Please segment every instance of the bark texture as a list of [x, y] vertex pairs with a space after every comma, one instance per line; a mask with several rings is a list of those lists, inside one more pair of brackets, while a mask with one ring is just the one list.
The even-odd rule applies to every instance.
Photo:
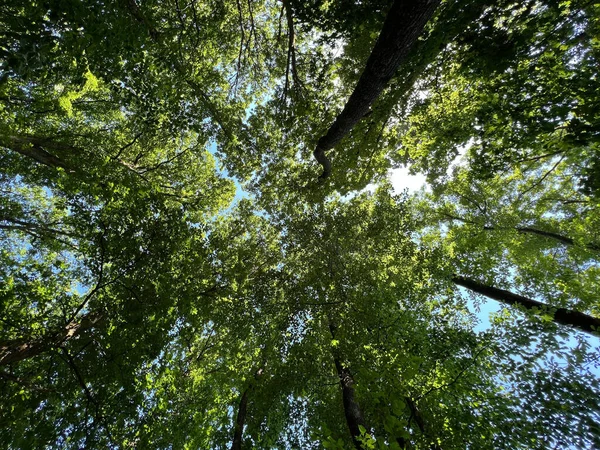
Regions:
[[46, 148], [52, 147], [56, 150], [58, 146], [50, 141], [41, 138], [33, 137], [27, 137], [9, 136], [0, 139], [0, 145], [1, 145], [23, 155], [31, 158], [40, 163], [49, 167], [58, 168], [62, 168], [70, 172], [72, 169], [69, 165], [60, 158], [52, 154], [45, 149]]
[[96, 327], [102, 320], [102, 316], [90, 314], [82, 317], [78, 322], [72, 321], [60, 330], [37, 339], [17, 339], [8, 341], [0, 342], [0, 366], [6, 365], [34, 357], [63, 345], [71, 339], [79, 335], [86, 330]]
[[425, 25], [432, 16], [441, 0], [396, 0], [389, 11], [378, 39], [369, 57], [364, 70], [354, 90], [342, 111], [338, 116], [325, 135], [320, 138], [313, 153], [315, 158], [323, 168], [321, 179], [327, 178], [331, 172], [331, 162], [325, 153], [334, 147], [354, 126], [360, 119], [366, 115], [370, 107], [381, 93], [400, 65], [405, 60], [422, 32]]
[[[360, 434], [360, 426], [366, 427], [362, 411], [358, 403], [355, 398], [354, 387], [354, 380], [348, 368], [343, 366], [340, 361], [339, 357], [334, 351], [334, 361], [342, 390], [342, 395], [345, 418], [355, 446], [359, 450], [364, 449], [357, 439]], [[329, 327], [332, 338], [335, 338], [335, 333], [336, 327], [330, 320]]]
[[244, 392], [239, 403], [234, 432], [233, 442], [232, 443], [231, 450], [241, 450], [242, 440], [242, 435], [246, 417], [247, 410], [248, 394], [251, 388], [252, 387], [248, 387]]
[[[235, 423], [233, 441], [232, 440], [231, 450], [241, 450], [242, 446], [243, 429], [246, 421], [248, 400], [249, 394], [254, 387], [254, 382], [250, 382], [250, 383], [243, 393], [238, 406], [238, 410]], [[263, 368], [261, 368], [254, 374], [254, 380], [258, 379], [263, 373]]]
[[525, 308], [530, 310], [534, 308], [543, 309], [549, 309], [554, 311], [553, 320], [556, 323], [570, 326], [584, 332], [593, 334], [596, 329], [600, 331], [600, 319], [580, 312], [563, 308], [555, 308], [535, 300], [501, 289], [485, 285], [474, 280], [459, 276], [456, 276], [451, 279], [456, 284], [490, 298], [509, 305], [520, 305]]
[[[546, 231], [531, 227], [515, 227], [514, 229], [520, 233], [527, 234], [531, 234], [550, 239], [554, 240], [568, 246], [573, 246], [577, 243], [571, 238], [554, 232]], [[600, 250], [600, 246], [593, 243], [588, 243], [583, 245], [588, 249], [597, 251]], [[491, 231], [501, 229], [493, 226], [484, 226], [483, 229]], [[452, 216], [451, 218], [468, 222], [462, 219]]]
[[338, 358], [334, 358], [336, 369], [339, 377], [342, 390], [342, 394], [344, 410], [346, 421], [353, 440], [354, 444], [357, 449], [362, 450], [363, 448], [359, 441], [356, 438], [361, 435], [359, 425], [366, 428], [363, 415], [359, 405], [355, 399], [354, 390], [354, 381], [348, 368], [342, 366]]

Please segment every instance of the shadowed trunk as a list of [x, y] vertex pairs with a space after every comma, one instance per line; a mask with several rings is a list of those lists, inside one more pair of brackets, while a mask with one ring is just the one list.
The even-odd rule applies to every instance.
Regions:
[[525, 308], [530, 310], [536, 308], [553, 312], [553, 321], [556, 323], [570, 326], [584, 332], [594, 334], [594, 329], [600, 329], [600, 319], [580, 312], [563, 308], [555, 308], [532, 299], [501, 289], [485, 285], [474, 280], [459, 276], [456, 276], [451, 279], [455, 284], [459, 285], [490, 298], [509, 305], [520, 305]]
[[[85, 172], [82, 168], [78, 166], [81, 162], [68, 163], [54, 154], [50, 153], [48, 150], [64, 155], [68, 158], [77, 157], [81, 158], [84, 154], [87, 159], [96, 157], [98, 154], [67, 144], [55, 141], [51, 138], [32, 136], [17, 137], [13, 136], [5, 137], [0, 136], [0, 145], [23, 155], [31, 158], [40, 163], [49, 167], [65, 169], [68, 173], [75, 174], [91, 181], [98, 181], [97, 175], [89, 172]], [[122, 148], [118, 155], [110, 158], [114, 163], [132, 173], [147, 182], [146, 172], [151, 171], [146, 168], [139, 167], [131, 163], [120, 158], [121, 151], [131, 145], [135, 140]]]
[[425, 25], [432, 16], [440, 2], [439, 0], [396, 0], [389, 11], [378, 39], [369, 57], [364, 70], [354, 90], [342, 111], [338, 116], [325, 135], [320, 138], [313, 153], [315, 158], [323, 168], [321, 179], [327, 178], [331, 172], [331, 163], [325, 152], [333, 148], [354, 126], [359, 120], [367, 114], [369, 108], [381, 93], [400, 65], [406, 58], [422, 32]]
[[[359, 405], [355, 399], [354, 390], [353, 386], [354, 382], [353, 378], [348, 368], [342, 365], [337, 355], [334, 352], [334, 361], [342, 390], [342, 395], [345, 418], [355, 446], [359, 450], [364, 449], [356, 438], [360, 435], [360, 426], [366, 428], [364, 417]], [[336, 327], [330, 320], [329, 327], [333, 339], [335, 334]]]
[[233, 442], [232, 443], [231, 450], [241, 450], [242, 439], [242, 435], [246, 417], [247, 410], [248, 394], [251, 388], [250, 385], [244, 392], [241, 398], [238, 408], [234, 432]]
[[[232, 443], [231, 450], [241, 450], [242, 446], [242, 441], [243, 431], [246, 419], [247, 411], [248, 398], [249, 394], [254, 387], [254, 382], [250, 382], [250, 383], [243, 393], [239, 403], [238, 408], [234, 430], [234, 434]], [[261, 368], [255, 373], [254, 378], [255, 380], [263, 374], [263, 368]]]
[[342, 388], [342, 392], [344, 411], [348, 427], [352, 436], [353, 442], [357, 449], [362, 449], [362, 445], [355, 438], [360, 435], [360, 425], [366, 428], [364, 418], [360, 407], [355, 399], [353, 384], [354, 386], [354, 381], [348, 368], [343, 367], [339, 360], [334, 357], [335, 366], [340, 380], [340, 384]]
[[70, 172], [74, 171], [69, 165], [60, 158], [48, 152], [45, 148], [55, 148], [56, 150], [57, 145], [48, 140], [34, 137], [25, 137], [9, 136], [0, 138], [0, 145], [1, 145], [23, 155], [31, 158], [40, 163], [49, 167], [58, 168], [62, 168]]
[[0, 366], [6, 365], [34, 357], [63, 345], [71, 339], [85, 331], [95, 327], [103, 320], [102, 316], [89, 314], [82, 317], [80, 321], [76, 322], [72, 321], [62, 329], [56, 332], [37, 339], [16, 339], [8, 341], [0, 342]]

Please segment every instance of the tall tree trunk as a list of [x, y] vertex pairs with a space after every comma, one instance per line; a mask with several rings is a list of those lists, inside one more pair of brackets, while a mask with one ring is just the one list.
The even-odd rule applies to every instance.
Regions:
[[249, 386], [243, 393], [239, 404], [237, 413], [233, 440], [231, 450], [241, 450], [242, 439], [242, 435], [246, 417], [247, 409], [248, 394], [252, 386]]
[[[23, 155], [31, 158], [40, 163], [49, 167], [65, 169], [69, 173], [76, 174], [92, 181], [98, 181], [97, 176], [89, 172], [85, 172], [74, 163], [70, 163], [48, 151], [51, 150], [55, 153], [66, 155], [67, 159], [76, 155], [81, 158], [82, 154], [92, 159], [95, 155], [92, 152], [67, 144], [55, 141], [51, 138], [35, 136], [27, 136], [21, 137], [11, 136], [5, 137], [0, 135], [0, 145]], [[118, 157], [111, 157], [115, 164], [147, 182], [148, 180], [143, 169]], [[132, 144], [128, 144], [125, 148]]]
[[340, 383], [342, 390], [342, 394], [344, 410], [346, 421], [354, 443], [355, 447], [360, 450], [363, 448], [356, 438], [361, 435], [359, 425], [366, 428], [363, 414], [355, 398], [353, 384], [354, 386], [354, 381], [348, 368], [342, 366], [338, 358], [334, 357], [334, 360]]
[[[524, 233], [529, 233], [544, 237], [553, 239], [567, 245], [576, 245], [572, 238], [555, 233], [541, 230], [529, 227], [516, 227], [517, 231]], [[600, 246], [592, 243], [587, 243], [589, 244], [584, 244], [588, 249], [595, 250], [600, 250]]]
[[455, 276], [451, 280], [456, 284], [495, 300], [511, 305], [520, 305], [525, 308], [530, 310], [534, 308], [542, 309], [550, 309], [554, 311], [553, 320], [556, 323], [570, 326], [584, 332], [594, 334], [595, 329], [600, 330], [600, 319], [580, 312], [563, 308], [555, 308], [535, 300], [501, 289], [488, 286], [474, 280], [459, 276]]
[[320, 178], [327, 178], [331, 172], [331, 163], [325, 152], [333, 148], [354, 126], [368, 112], [369, 108], [381, 93], [400, 65], [405, 60], [418, 38], [427, 22], [432, 16], [441, 0], [395, 0], [387, 16], [377, 41], [369, 57], [364, 70], [354, 90], [342, 111], [338, 116], [325, 135], [320, 138], [313, 153], [315, 158], [323, 168]]
[[6, 365], [34, 357], [44, 353], [54, 348], [62, 346], [71, 339], [79, 335], [85, 331], [95, 327], [103, 320], [102, 316], [93, 314], [84, 315], [78, 322], [73, 321], [60, 330], [37, 339], [18, 339], [2, 342], [0, 342], [0, 366]]
[[[345, 418], [354, 444], [358, 450], [364, 449], [357, 439], [360, 434], [360, 426], [366, 428], [363, 414], [361, 408], [356, 400], [353, 386], [354, 382], [353, 378], [348, 368], [342, 365], [338, 356], [334, 352], [333, 357], [342, 390], [342, 395]], [[330, 319], [329, 327], [333, 339], [335, 334], [336, 327]]]
[[[254, 382], [250, 382], [248, 386], [244, 391], [241, 398], [239, 403], [238, 408], [234, 430], [234, 434], [232, 443], [231, 450], [241, 450], [242, 442], [243, 431], [246, 419], [247, 411], [248, 397], [250, 393], [254, 386]], [[263, 368], [259, 368], [254, 375], [254, 380], [261, 376], [263, 372]]]

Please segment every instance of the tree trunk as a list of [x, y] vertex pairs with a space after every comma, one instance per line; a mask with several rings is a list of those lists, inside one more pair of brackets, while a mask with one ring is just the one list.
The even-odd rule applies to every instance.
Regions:
[[554, 311], [553, 320], [556, 323], [570, 326], [584, 332], [593, 334], [596, 329], [600, 330], [600, 319], [580, 312], [563, 308], [555, 308], [540, 302], [505, 290], [485, 285], [474, 280], [459, 276], [456, 276], [451, 279], [456, 284], [495, 300], [511, 305], [520, 305], [525, 308], [531, 310], [535, 308], [546, 310]]
[[353, 440], [354, 444], [357, 449], [362, 450], [363, 448], [359, 441], [356, 438], [361, 435], [359, 425], [366, 428], [363, 415], [359, 405], [355, 399], [353, 384], [354, 386], [354, 381], [348, 368], [343, 367], [339, 360], [334, 357], [335, 366], [339, 377], [342, 390], [342, 394], [344, 410], [346, 421]]
[[[360, 426], [366, 428], [364, 417], [359, 405], [355, 399], [354, 390], [353, 386], [354, 382], [353, 378], [348, 368], [342, 365], [337, 355], [334, 354], [334, 361], [342, 390], [342, 395], [345, 418], [354, 444], [358, 450], [364, 449], [357, 439], [360, 434]], [[335, 338], [335, 333], [336, 327], [330, 319], [329, 327], [332, 337]]]
[[49, 142], [43, 139], [32, 137], [25, 137], [9, 136], [0, 138], [0, 145], [1, 145], [23, 155], [31, 158], [40, 163], [49, 167], [58, 168], [62, 168], [68, 171], [74, 171], [71, 167], [60, 158], [50, 153], [42, 147], [47, 146]]
[[52, 349], [63, 345], [71, 339], [77, 336], [83, 332], [96, 326], [102, 321], [102, 316], [89, 314], [82, 317], [79, 322], [71, 322], [61, 330], [38, 339], [31, 340], [27, 339], [18, 339], [2, 342], [0, 342], [0, 366], [6, 365], [35, 357]]
[[234, 432], [233, 442], [232, 443], [231, 450], [241, 450], [242, 439], [242, 435], [246, 417], [247, 409], [248, 394], [252, 386], [249, 386], [244, 392], [239, 403]]
[[[420, 431], [424, 436], [428, 437], [428, 431], [425, 426], [425, 422], [421, 413], [415, 402], [411, 397], [405, 396], [405, 400], [411, 412], [411, 417], [414, 418], [417, 425]], [[441, 450], [441, 447], [435, 442], [431, 442], [429, 449], [432, 450]]]
[[[241, 450], [242, 442], [243, 431], [246, 419], [248, 398], [250, 392], [254, 386], [254, 382], [250, 382], [250, 383], [243, 393], [239, 403], [238, 408], [234, 430], [234, 435], [232, 443], [231, 450]], [[263, 374], [263, 368], [261, 368], [256, 371], [254, 378], [255, 380]]]
[[436, 10], [440, 0], [396, 0], [389, 11], [378, 39], [369, 57], [364, 70], [354, 90], [342, 111], [338, 116], [325, 135], [320, 138], [313, 154], [315, 158], [323, 168], [322, 179], [327, 178], [331, 172], [331, 163], [324, 152], [333, 148], [353, 127], [368, 112], [369, 108], [381, 93], [400, 65], [405, 60], [418, 38], [427, 22]]

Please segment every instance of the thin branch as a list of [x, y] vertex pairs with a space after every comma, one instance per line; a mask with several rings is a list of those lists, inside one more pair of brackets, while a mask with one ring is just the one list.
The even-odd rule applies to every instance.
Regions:
[[285, 9], [285, 5], [282, 5], [278, 21], [278, 32], [276, 42], [279, 43], [281, 38], [282, 30], [282, 20]]
[[564, 160], [565, 156], [563, 155], [553, 166], [553, 167], [546, 172], [540, 179], [533, 183], [530, 187], [523, 191], [519, 193], [518, 200], [522, 200], [521, 199], [524, 195], [532, 190], [537, 186], [541, 184], [553, 171], [557, 168], [560, 163]]
[[139, 173], [142, 174], [156, 170], [161, 167], [170, 163], [174, 161], [184, 154], [191, 150], [191, 149], [192, 148], [188, 147], [186, 149], [180, 152], [175, 154], [173, 157], [169, 158], [166, 160], [158, 163], [151, 167], [145, 168], [140, 170]]
[[242, 62], [242, 58], [244, 53], [243, 48], [244, 50], [245, 36], [245, 29], [243, 21], [243, 14], [241, 5], [240, 0], [236, 0], [236, 4], [238, 12], [240, 30], [241, 34], [240, 41], [239, 52], [237, 60], [237, 68], [235, 77], [235, 81], [233, 84], [234, 92], [237, 88], [238, 80], [241, 72]]
[[197, 47], [199, 46], [200, 39], [200, 35], [201, 31], [199, 26], [199, 22], [196, 9], [196, 0], [191, 0], [190, 4], [192, 8], [193, 21], [194, 27], [196, 31], [196, 37], [193, 48], [195, 53]]
[[110, 158], [113, 160], [120, 160], [121, 154], [122, 156], [123, 151], [135, 144], [136, 142], [143, 133], [139, 132], [134, 138], [133, 140], [122, 147], [120, 149], [116, 155]]
[[323, 302], [313, 303], [303, 302], [302, 301], [301, 306], [324, 306], [341, 304], [346, 303], [346, 300], [342, 300], [338, 301]]
[[[24, 221], [10, 217], [6, 216], [0, 216], [0, 221], [12, 223], [18, 225], [13, 229], [21, 229], [25, 228], [31, 230], [31, 229], [39, 231], [44, 233], [55, 234], [61, 235], [74, 238], [82, 238], [82, 236], [77, 234], [68, 232], [53, 228], [41, 226], [41, 225], [29, 222]], [[11, 227], [4, 225], [0, 225], [0, 228], [4, 228], [11, 229]]]
[[248, 7], [249, 11], [250, 23], [250, 34], [249, 41], [251, 40], [252, 36], [253, 34], [254, 36], [255, 47], [258, 47], [258, 44], [256, 30], [254, 20], [253, 12], [251, 2], [253, 0], [247, 0]]
[[104, 285], [102, 284], [104, 276], [105, 250], [104, 241], [107, 231], [105, 227], [100, 237], [100, 265], [98, 279], [96, 284], [94, 288], [86, 295], [84, 299], [76, 309], [69, 319], [67, 324], [71, 324], [93, 296], [101, 289], [107, 285], [112, 283], [116, 281], [116, 279]]
[[480, 349], [466, 366], [462, 369], [460, 371], [454, 378], [451, 382], [441, 385], [442, 386], [433, 387], [423, 394], [417, 397], [417, 401], [423, 398], [428, 395], [433, 391], [447, 388], [456, 383], [462, 375], [476, 363], [477, 359], [482, 352], [489, 347], [485, 346]]
[[461, 222], [475, 225], [479, 225], [477, 222], [470, 220], [457, 216], [444, 212], [439, 212], [438, 214], [443, 217], [445, 217], [452, 220], [456, 220]]
[[[366, 165], [361, 174], [360, 179], [360, 183], [362, 183], [367, 172], [367, 171], [370, 167], [374, 156], [376, 151], [379, 149], [379, 143], [382, 137], [388, 122], [389, 122], [390, 118], [389, 116], [383, 123], [377, 138], [376, 145], [374, 145], [373, 149], [370, 154]], [[366, 140], [366, 135], [365, 138]]]
[[[29, 235], [35, 239], [40, 239], [41, 241], [44, 237], [48, 237], [48, 235], [39, 234], [36, 232], [28, 228], [23, 226], [13, 225], [0, 225], [0, 229], [19, 231]], [[60, 238], [56, 236], [51, 236], [52, 239], [65, 245], [75, 250], [79, 250], [79, 247], [77, 245]]]
[[529, 158], [525, 158], [520, 160], [515, 161], [516, 163], [520, 163], [532, 161], [537, 161], [548, 157], [555, 156], [559, 154], [564, 153], [565, 150], [561, 150], [557, 151], [541, 155]]
[[135, 0], [126, 0], [128, 9], [132, 15], [139, 23], [144, 25], [147, 29], [149, 34], [153, 39], [159, 39], [159, 34], [150, 22], [144, 15], [141, 11]]
[[102, 409], [100, 404], [92, 393], [84, 379], [81, 373], [72, 357], [69, 353], [65, 347], [61, 348], [61, 349], [64, 356], [62, 360], [66, 361], [69, 366], [72, 370], [78, 382], [82, 388], [88, 401], [95, 405], [96, 414], [95, 415], [100, 421], [104, 427], [108, 436], [111, 441], [114, 441], [109, 428], [108, 423], [105, 417], [102, 412]]

